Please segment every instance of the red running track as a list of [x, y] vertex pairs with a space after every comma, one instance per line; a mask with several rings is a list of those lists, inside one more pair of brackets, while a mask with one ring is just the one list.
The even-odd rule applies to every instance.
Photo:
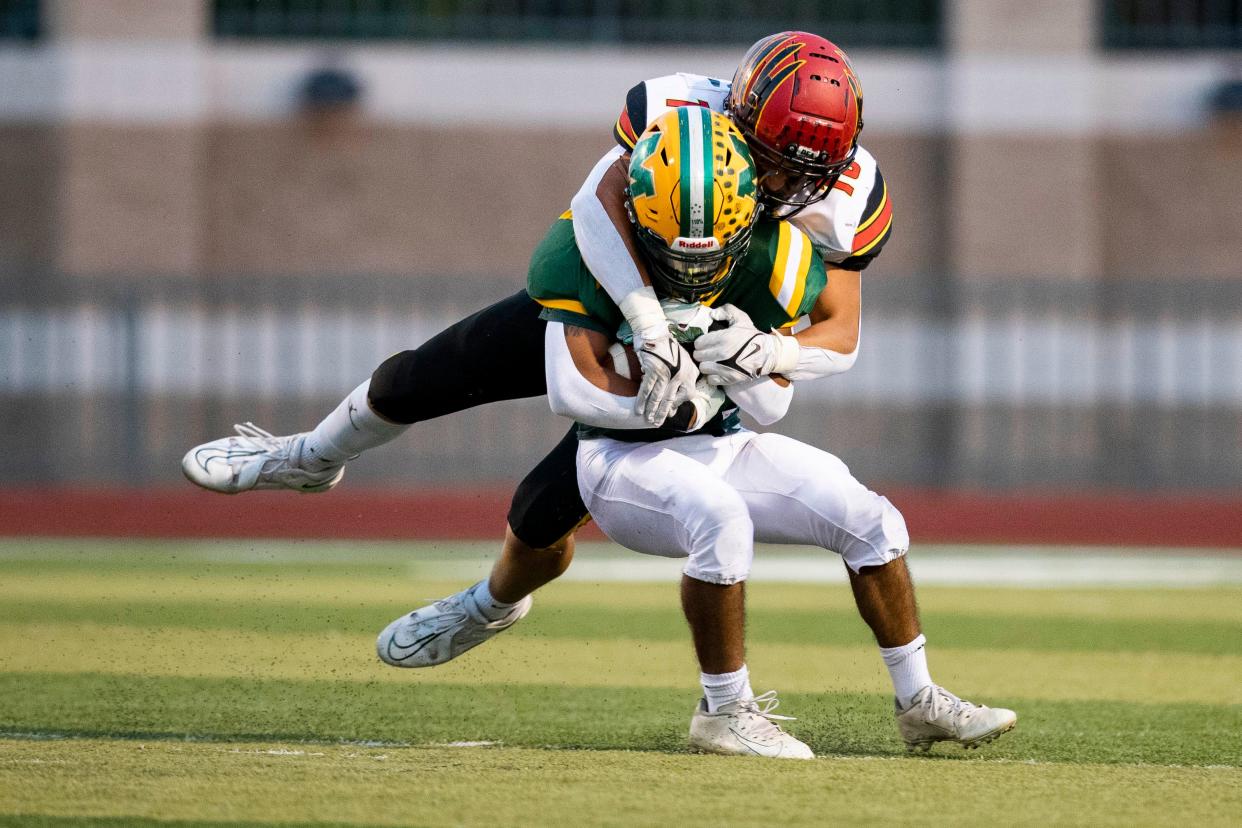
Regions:
[[[318, 496], [269, 491], [231, 497], [199, 491], [187, 486], [170, 489], [0, 488], [0, 536], [161, 538], [474, 539], [501, 539], [511, 489], [507, 487], [447, 489], [412, 491], [343, 489]], [[908, 489], [884, 490], [905, 516], [915, 543], [1007, 543], [1242, 548], [1242, 495], [1198, 496], [1091, 492], [1071, 493], [997, 493]], [[602, 537], [592, 525], [581, 536], [588, 540]]]

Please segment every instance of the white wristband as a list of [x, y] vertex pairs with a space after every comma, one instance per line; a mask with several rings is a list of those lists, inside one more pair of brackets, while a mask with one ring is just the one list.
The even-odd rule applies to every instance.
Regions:
[[635, 333], [641, 337], [655, 329], [657, 336], [661, 332], [667, 333], [667, 323], [664, 311], [652, 286], [645, 286], [640, 289], [630, 292], [619, 304], [619, 308]]
[[784, 375], [794, 370], [798, 365], [801, 353], [801, 347], [795, 337], [773, 333], [777, 340], [777, 349], [775, 365], [771, 373]]

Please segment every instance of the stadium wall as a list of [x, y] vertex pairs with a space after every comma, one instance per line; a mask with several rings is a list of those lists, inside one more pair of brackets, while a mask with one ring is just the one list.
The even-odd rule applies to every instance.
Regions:
[[[421, 342], [441, 325], [521, 286], [527, 255], [602, 149], [626, 88], [640, 78], [684, 69], [729, 76], [741, 48], [303, 43], [243, 43], [212, 39], [202, 0], [48, 0], [48, 38], [0, 45], [0, 412], [6, 419], [0, 485], [172, 485], [183, 448], [250, 417], [279, 430], [308, 426], [389, 352]], [[852, 50], [867, 92], [865, 144], [879, 157], [896, 202], [896, 234], [865, 280], [863, 358], [850, 374], [805, 389], [783, 429], [842, 455], [865, 480], [911, 487], [995, 488], [1011, 494], [1051, 485], [1142, 492], [1208, 491], [1226, 499], [1242, 487], [1242, 309], [1237, 227], [1242, 226], [1242, 123], [1210, 105], [1214, 92], [1238, 76], [1231, 52], [1117, 52], [1098, 49], [1090, 3], [952, 0], [942, 51]], [[418, 438], [351, 468], [351, 479], [369, 486], [460, 485], [519, 477], [565, 427], [534, 400], [421, 426]], [[301, 95], [310, 72], [341, 69], [361, 81], [358, 103], [331, 111], [310, 111]]]
[[[661, 50], [413, 47], [353, 48], [243, 46], [83, 39], [39, 47], [0, 49], [0, 143], [0, 216], [6, 220], [0, 260], [99, 278], [120, 273], [203, 275], [242, 268], [260, 274], [520, 271], [526, 254], [603, 149], [626, 88], [640, 78], [680, 68], [729, 74], [736, 50]], [[868, 91], [865, 142], [879, 158], [892, 186], [900, 226], [882, 266], [898, 274], [945, 266], [961, 278], [1046, 274], [1082, 279], [1146, 276], [1237, 278], [1232, 229], [1242, 222], [1242, 208], [1229, 190], [1242, 172], [1242, 126], [1208, 107], [1213, 89], [1233, 76], [1225, 57], [1138, 60], [1088, 53], [1055, 60], [989, 53], [920, 58], [866, 50], [856, 57]], [[310, 115], [299, 107], [299, 84], [321, 66], [338, 66], [358, 75], [364, 91], [357, 107], [331, 115]], [[478, 204], [495, 205], [481, 218]]]

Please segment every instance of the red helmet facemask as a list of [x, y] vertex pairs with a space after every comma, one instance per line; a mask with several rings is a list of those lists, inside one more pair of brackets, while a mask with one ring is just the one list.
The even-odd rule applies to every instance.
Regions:
[[853, 161], [862, 124], [862, 88], [845, 53], [830, 41], [807, 32], [783, 32], [760, 40], [747, 51], [734, 76], [726, 109], [747, 140], [760, 174], [759, 191], [772, 216], [786, 218], [827, 195], [838, 177]]

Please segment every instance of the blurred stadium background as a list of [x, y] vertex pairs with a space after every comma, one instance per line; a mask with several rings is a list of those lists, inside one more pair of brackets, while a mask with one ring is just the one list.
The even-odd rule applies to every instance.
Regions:
[[[607, 825], [844, 824], [1231, 825], [1242, 807], [1242, 268], [1242, 0], [393, 0], [0, 0], [0, 646], [0, 825], [334, 824]], [[755, 689], [777, 688], [797, 734], [828, 760], [793, 768], [684, 753], [696, 669], [676, 598], [677, 562], [586, 542], [568, 576], [540, 591], [535, 612], [504, 639], [434, 671], [392, 671], [373, 657], [374, 633], [398, 613], [484, 576], [494, 555], [512, 487], [568, 427], [539, 399], [501, 404], [428, 423], [354, 463], [330, 495], [210, 495], [180, 478], [181, 454], [249, 419], [279, 434], [310, 428], [384, 358], [524, 285], [528, 256], [603, 150], [628, 87], [674, 70], [729, 76], [750, 41], [789, 27], [824, 33], [852, 54], [866, 93], [864, 144], [878, 157], [895, 203], [895, 235], [864, 277], [862, 356], [849, 374], [802, 386], [782, 430], [836, 453], [907, 515], [936, 679], [971, 699], [1020, 711], [1019, 729], [985, 751], [903, 759], [884, 668], [832, 557], [815, 550], [760, 550], [747, 605]]]
[[217, 498], [189, 490], [177, 467], [184, 450], [248, 418], [280, 434], [309, 428], [384, 358], [523, 285], [528, 255], [603, 150], [627, 88], [640, 79], [680, 70], [729, 77], [748, 42], [771, 31], [802, 27], [833, 38], [853, 56], [867, 95], [864, 143], [878, 157], [896, 203], [895, 237], [865, 276], [862, 357], [849, 374], [804, 387], [782, 430], [841, 455], [872, 486], [893, 492], [921, 538], [1242, 546], [1242, 3], [1237, 0], [774, 0], [765, 4], [555, 0], [0, 0], [0, 468], [0, 530], [5, 534], [499, 534], [509, 489], [566, 428], [541, 399], [503, 404], [416, 427], [406, 438], [351, 465], [345, 487], [327, 498]]

